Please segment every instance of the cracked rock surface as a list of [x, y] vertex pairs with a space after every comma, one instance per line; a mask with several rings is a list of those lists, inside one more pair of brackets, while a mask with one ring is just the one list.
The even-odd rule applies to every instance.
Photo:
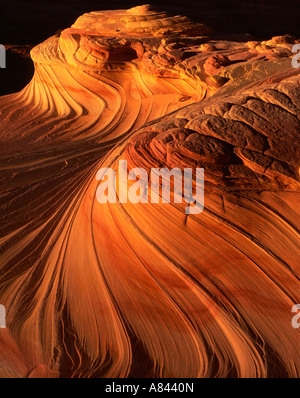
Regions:
[[[300, 70], [292, 67], [292, 46], [300, 40], [288, 34], [261, 41], [242, 39], [235, 41], [218, 37], [210, 27], [181, 16], [171, 17], [148, 6], [140, 6], [128, 10], [98, 11], [84, 14], [69, 28], [63, 30], [33, 48], [30, 53], [35, 69], [33, 78], [20, 92], [0, 97], [0, 303], [6, 307], [6, 329], [0, 329], [0, 377], [300, 377], [299, 332], [291, 326], [291, 308], [300, 301], [299, 192]], [[127, 160], [128, 171], [134, 168], [205, 168], [203, 213], [186, 215], [186, 203], [98, 203], [96, 193], [100, 183], [96, 178], [99, 168], [112, 167], [119, 181], [119, 160]], [[125, 188], [117, 185], [117, 197], [133, 187], [133, 180]]]

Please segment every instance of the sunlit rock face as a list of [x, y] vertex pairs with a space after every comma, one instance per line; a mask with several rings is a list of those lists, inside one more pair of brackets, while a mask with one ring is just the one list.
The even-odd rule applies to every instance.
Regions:
[[[70, 27], [31, 50], [35, 71], [33, 79], [21, 92], [0, 98], [1, 185], [0, 262], [0, 301], [7, 309], [7, 329], [0, 329], [0, 376], [6, 377], [300, 377], [299, 330], [291, 326], [291, 307], [299, 301], [299, 163], [300, 99], [299, 70], [291, 66], [292, 46], [300, 41], [288, 35], [264, 42], [219, 40], [207, 26], [193, 23], [184, 17], [170, 17], [145, 5], [128, 10], [93, 12], [82, 16]], [[100, 203], [96, 200], [97, 172], [101, 167], [112, 167], [118, 176], [118, 160], [127, 160], [128, 168], [142, 167], [149, 171], [153, 167], [203, 167], [205, 171], [205, 203], [203, 213], [185, 216], [185, 203]]]

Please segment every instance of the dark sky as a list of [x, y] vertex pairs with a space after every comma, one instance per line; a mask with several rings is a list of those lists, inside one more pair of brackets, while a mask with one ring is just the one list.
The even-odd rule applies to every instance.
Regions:
[[172, 14], [185, 14], [196, 20], [205, 22], [214, 28], [216, 32], [227, 33], [249, 33], [255, 35], [259, 39], [268, 38], [274, 35], [289, 33], [300, 36], [300, 0], [231, 0], [227, 1], [213, 0], [192, 1], [188, 0], [159, 1], [155, 0], [150, 1], [92, 0], [0, 0], [0, 44], [35, 44], [40, 42], [52, 35], [58, 30], [70, 26], [81, 13], [96, 10], [118, 8], [128, 8], [150, 2], [154, 6], [164, 9]]

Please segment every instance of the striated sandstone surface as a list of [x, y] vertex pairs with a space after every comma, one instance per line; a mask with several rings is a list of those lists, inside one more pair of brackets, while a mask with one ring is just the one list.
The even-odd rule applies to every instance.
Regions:
[[[0, 376], [7, 377], [300, 377], [299, 331], [291, 326], [291, 307], [299, 301], [299, 189], [300, 75], [291, 65], [291, 48], [298, 39], [287, 35], [260, 42], [219, 40], [208, 27], [183, 17], [170, 17], [147, 6], [125, 10], [94, 12], [83, 15], [71, 26], [30, 50], [36, 71], [32, 80], [21, 92], [0, 98], [0, 178], [1, 182], [0, 265], [0, 303], [7, 307], [7, 329], [0, 333]], [[98, 203], [95, 194], [99, 183], [94, 176], [101, 167], [117, 168], [119, 159], [127, 159], [129, 170], [133, 167], [205, 167], [205, 207], [203, 213], [186, 217], [184, 204]]]

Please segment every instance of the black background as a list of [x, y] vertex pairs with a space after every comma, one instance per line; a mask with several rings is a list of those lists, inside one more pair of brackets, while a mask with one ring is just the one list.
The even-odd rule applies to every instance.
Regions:
[[[209, 0], [192, 1], [188, 0], [161, 1], [153, 0], [150, 5], [174, 14], [184, 14], [198, 21], [207, 23], [218, 32], [225, 33], [249, 33], [254, 35], [259, 39], [268, 38], [273, 35], [280, 35], [288, 33], [298, 35], [300, 30], [300, 0], [231, 0], [227, 1]], [[129, 8], [133, 6], [150, 3], [146, 1], [94, 0], [0, 0], [0, 44], [36, 44], [53, 35], [56, 31], [70, 26], [79, 16], [85, 12], [108, 9]]]

